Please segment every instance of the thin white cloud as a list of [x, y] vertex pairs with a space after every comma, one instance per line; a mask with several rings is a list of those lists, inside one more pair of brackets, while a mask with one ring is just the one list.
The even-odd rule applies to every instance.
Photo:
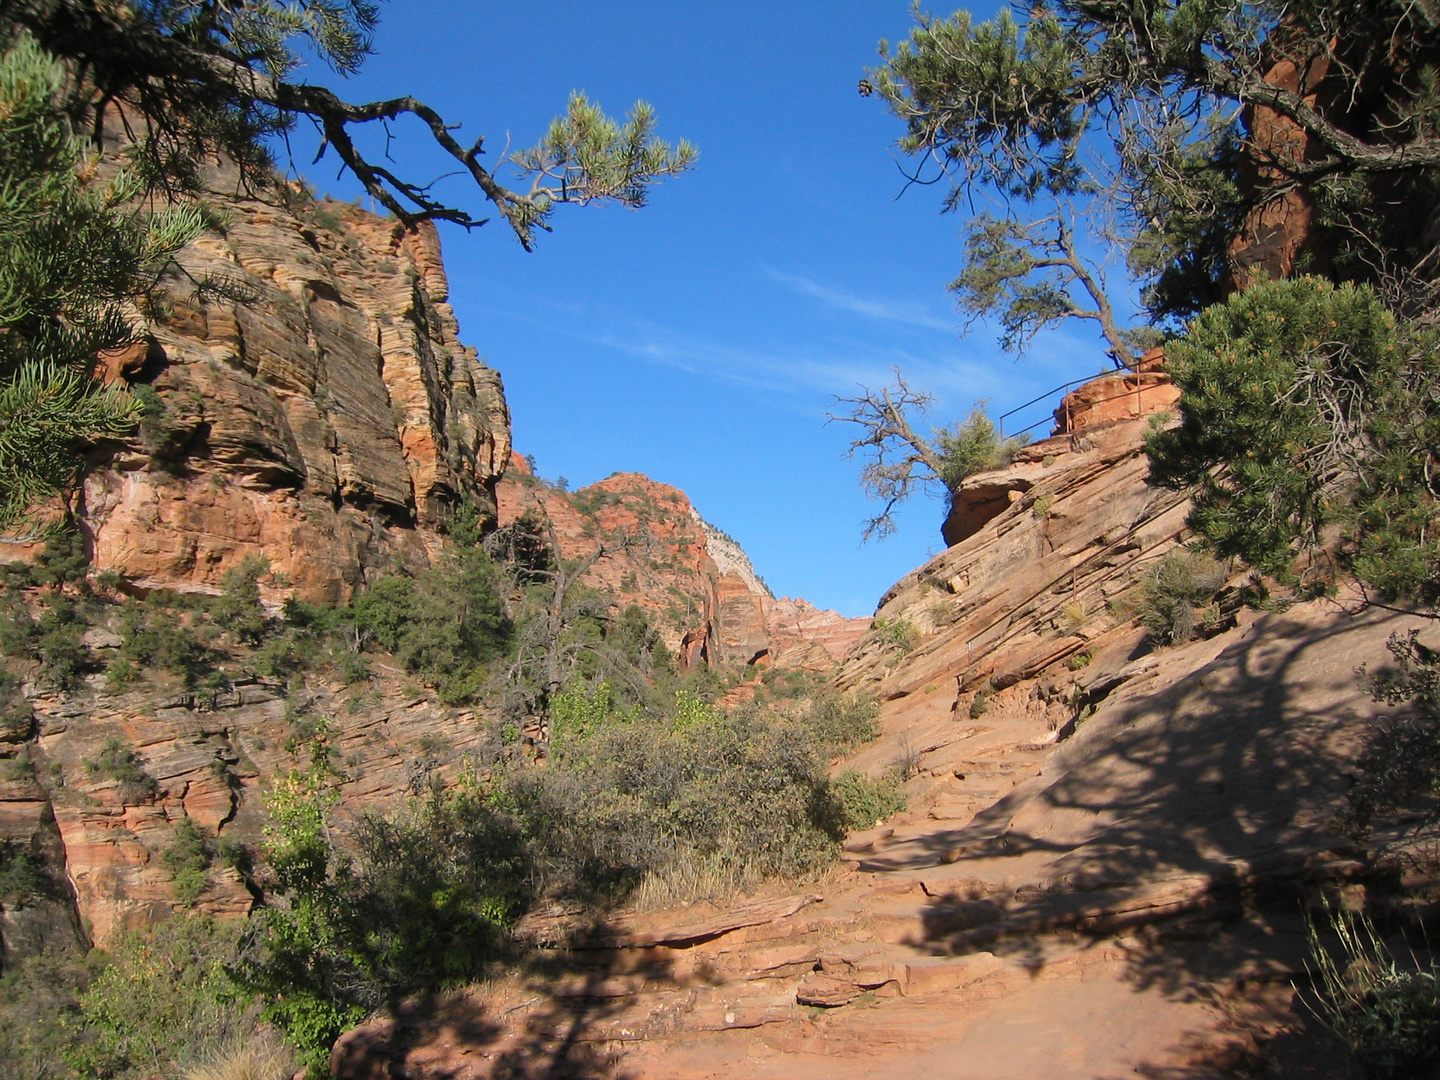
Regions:
[[801, 295], [815, 299], [833, 308], [880, 320], [955, 334], [960, 328], [955, 320], [936, 317], [918, 303], [906, 302], [862, 296], [823, 284], [803, 276], [786, 273], [766, 266], [763, 270], [765, 276]]
[[933, 348], [901, 344], [886, 337], [868, 341], [863, 334], [810, 337], [795, 343], [735, 344], [683, 331], [603, 305], [538, 312], [533, 304], [529, 308], [481, 306], [484, 315], [523, 322], [595, 348], [602, 348], [643, 362], [666, 366], [696, 377], [715, 379], [763, 392], [773, 407], [814, 418], [827, 402], [817, 403], [816, 396], [852, 397], [860, 387], [877, 388], [890, 382], [899, 367], [912, 387], [935, 395], [929, 419], [938, 424], [965, 414], [975, 401], [990, 400], [992, 412], [1010, 407], [1061, 382], [1099, 369], [1087, 362], [1077, 371], [1077, 359], [1100, 360], [1096, 346], [1058, 333], [1022, 361], [1001, 351], [982, 327], [968, 340], [949, 335]]

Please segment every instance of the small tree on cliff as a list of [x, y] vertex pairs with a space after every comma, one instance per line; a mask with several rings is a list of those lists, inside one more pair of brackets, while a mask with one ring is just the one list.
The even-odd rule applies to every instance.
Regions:
[[918, 434], [911, 417], [928, 410], [934, 399], [930, 394], [910, 388], [899, 370], [894, 370], [894, 385], [873, 389], [864, 386], [857, 397], [836, 399], [835, 406], [852, 406], [848, 412], [828, 413], [829, 420], [858, 425], [860, 432], [848, 448], [848, 457], [860, 453], [866, 460], [861, 470], [860, 483], [867, 496], [884, 503], [882, 511], [867, 521], [863, 535], [866, 540], [873, 535], [883, 539], [895, 531], [894, 509], [916, 491], [942, 489], [949, 498], [970, 474], [1005, 465], [1026, 440], [1014, 438], [1002, 439], [980, 403], [975, 404], [966, 420], [934, 430], [928, 439]]
[[[1122, 247], [1152, 319], [1188, 315], [1219, 299], [1229, 280], [1245, 270], [1230, 258], [1236, 235], [1277, 274], [1306, 259], [1348, 280], [1384, 282], [1395, 296], [1423, 300], [1439, 273], [1440, 197], [1440, 18], [1433, 5], [1393, 0], [1306, 0], [1300, 3], [1169, 0], [1146, 4], [1044, 0], [1018, 20], [1007, 11], [981, 24], [962, 11], [945, 20], [917, 13], [918, 27], [893, 51], [882, 41], [883, 64], [861, 81], [861, 94], [878, 93], [907, 127], [900, 148], [920, 160], [914, 179], [951, 182], [944, 210], [953, 211], [987, 191], [998, 198], [999, 215], [978, 214], [969, 222], [965, 267], [952, 286], [968, 314], [999, 316], [1004, 343], [1020, 347], [1038, 330], [1074, 316], [1098, 321], [1116, 359], [1129, 363], [1131, 341], [1106, 298], [1102, 262], [1111, 250]], [[1267, 209], [1312, 219], [1302, 246], [1276, 253], [1288, 238], [1261, 232]]]

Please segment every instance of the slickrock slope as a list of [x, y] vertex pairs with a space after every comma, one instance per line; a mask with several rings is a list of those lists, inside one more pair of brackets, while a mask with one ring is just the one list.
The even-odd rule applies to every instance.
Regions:
[[509, 460], [509, 420], [499, 375], [460, 342], [434, 228], [408, 235], [397, 225], [340, 202], [315, 203], [297, 192], [288, 207], [243, 197], [232, 202], [223, 235], [207, 235], [177, 256], [181, 271], [165, 283], [166, 317], [151, 322], [147, 341], [109, 360], [110, 376], [154, 389], [140, 433], [89, 476], [82, 511], [97, 568], [117, 570], [138, 588], [214, 592], [225, 572], [250, 555], [264, 555], [305, 600], [343, 601], [369, 568], [424, 565], [436, 531], [459, 498], [468, 496], [493, 509], [493, 484]]
[[1117, 1077], [1333, 1076], [1335, 1057], [1292, 987], [1306, 978], [1303, 903], [1334, 895], [1407, 912], [1440, 886], [1388, 835], [1367, 851], [1334, 831], [1361, 736], [1378, 711], [1354, 673], [1357, 663], [1384, 664], [1386, 636], [1424, 621], [1347, 599], [1311, 601], [1265, 615], [1225, 600], [1210, 636], [1160, 651], [1146, 645], [1129, 601], [1148, 568], [1183, 537], [1184, 499], [1144, 486], [1143, 420], [1100, 422], [1038, 444], [1007, 469], [972, 478], [969, 487], [1005, 491], [1004, 504], [959, 543], [895, 586], [880, 605], [881, 620], [843, 667], [838, 684], [882, 694], [882, 738], [836, 767], [904, 768], [910, 809], [847, 842], [848, 867], [800, 892], [617, 917], [597, 927], [536, 920], [529, 933], [556, 948], [532, 975], [364, 1026], [343, 1039], [332, 1060], [341, 1077], [487, 1078], [537, 1075], [648, 1078], [771, 1077], [1113, 1078]]
[[744, 551], [732, 538], [704, 520], [681, 490], [634, 473], [619, 473], [572, 493], [541, 483], [517, 454], [497, 489], [500, 524], [509, 525], [528, 512], [550, 522], [563, 555], [570, 559], [584, 558], [603, 544], [610, 549], [586, 572], [585, 583], [612, 594], [620, 606], [636, 604], [651, 614], [666, 646], [689, 668], [707, 662], [724, 666], [764, 663], [821, 670], [831, 669], [870, 626], [870, 620], [820, 610], [802, 600], [775, 599], [754, 570]]

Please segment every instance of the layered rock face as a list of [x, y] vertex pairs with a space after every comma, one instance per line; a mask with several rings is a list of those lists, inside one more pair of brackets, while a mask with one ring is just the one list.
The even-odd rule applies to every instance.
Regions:
[[416, 234], [345, 203], [315, 203], [297, 192], [287, 205], [253, 198], [234, 200], [224, 233], [207, 235], [178, 255], [179, 271], [164, 283], [164, 317], [151, 321], [145, 343], [107, 361], [110, 376], [151, 389], [141, 430], [87, 479], [82, 510], [97, 569], [119, 571], [136, 589], [214, 592], [224, 574], [251, 555], [263, 555], [304, 600], [343, 601], [370, 569], [423, 566], [441, 527], [460, 498], [473, 498], [493, 512], [493, 485], [509, 459], [509, 420], [500, 377], [460, 343], [435, 230], [427, 225]]
[[817, 669], [830, 668], [868, 628], [869, 620], [817, 609], [804, 601], [776, 600], [755, 572], [746, 554], [733, 539], [703, 519], [680, 490], [635, 473], [619, 473], [575, 492], [563, 492], [538, 480], [518, 455], [496, 491], [501, 525], [512, 524], [528, 512], [551, 523], [564, 559], [584, 558], [603, 544], [611, 549], [594, 563], [585, 576], [585, 583], [614, 597], [619, 608], [635, 604], [650, 613], [664, 643], [688, 669], [706, 662], [723, 666], [762, 663]]
[[[1146, 397], [1134, 394], [1130, 384], [1148, 375], [1106, 377], [1076, 391], [1068, 400], [1080, 430], [1053, 436], [1025, 447], [1008, 467], [970, 476], [957, 493], [944, 532], [955, 540], [949, 549], [893, 586], [877, 609], [877, 626], [847, 662], [842, 680], [847, 687], [872, 689], [885, 697], [901, 696], [938, 680], [965, 697], [987, 682], [1009, 684], [1092, 647], [1113, 621], [1106, 603], [1132, 590], [1154, 560], [1176, 545], [1184, 531], [1189, 499], [1182, 493], [1147, 487], [1148, 463], [1143, 442], [1148, 416], [1088, 424], [1082, 404], [1103, 416], [1115, 401], [1120, 409], [1166, 407], [1174, 402], [1174, 387], [1156, 386]], [[891, 627], [904, 627], [914, 640], [903, 642]]]
[[[258, 852], [265, 822], [263, 794], [276, 777], [305, 760], [304, 733], [323, 721], [328, 728], [340, 775], [338, 829], [365, 809], [387, 809], [425, 788], [431, 777], [452, 778], [468, 753], [474, 760], [494, 753], [492, 734], [473, 712], [442, 707], [382, 676], [352, 692], [311, 679], [299, 693], [267, 680], [238, 676], [228, 692], [203, 695], [145, 687], [129, 693], [106, 693], [99, 675], [90, 691], [69, 695], [43, 693], [33, 696], [34, 730], [25, 750], [28, 769], [0, 769], [0, 841], [35, 853], [63, 872], [46, 901], [0, 907], [0, 968], [57, 938], [104, 945], [123, 931], [141, 928], [188, 907], [164, 858], [183, 818], [221, 839]], [[217, 859], [193, 908], [220, 917], [245, 915], [256, 901], [239, 872]], [[99, 767], [108, 744], [125, 747], [148, 782], [126, 784]]]

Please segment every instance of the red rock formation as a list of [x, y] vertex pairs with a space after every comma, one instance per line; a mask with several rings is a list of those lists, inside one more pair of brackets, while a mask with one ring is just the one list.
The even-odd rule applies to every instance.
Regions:
[[1163, 371], [1164, 352], [1157, 348], [1144, 353], [1137, 371], [1100, 376], [1067, 394], [1055, 411], [1055, 426], [1049, 438], [1023, 448], [1014, 458], [1014, 466], [973, 474], [951, 496], [951, 505], [941, 532], [948, 546], [958, 545], [1026, 496], [1048, 468], [1044, 462], [1096, 442], [1111, 444], [1117, 436], [1111, 429], [1123, 428], [1122, 442], [1132, 439], [1133, 422], [1174, 408], [1181, 395]]
[[1002, 509], [986, 520], [968, 522], [965, 536], [923, 567], [901, 580], [881, 600], [876, 620], [911, 627], [919, 640], [911, 650], [878, 630], [866, 636], [845, 664], [844, 685], [870, 690], [886, 698], [927, 686], [949, 694], [958, 709], [968, 708], [969, 695], [988, 680], [1017, 681], [1092, 647], [1099, 627], [1109, 625], [1108, 603], [1133, 591], [1154, 559], [1175, 545], [1183, 533], [1189, 498], [1181, 493], [1146, 486], [1149, 465], [1142, 440], [1150, 422], [1144, 417], [1086, 427], [1077, 433], [1054, 436], [1025, 448], [1010, 466], [967, 479], [960, 496], [971, 486], [1010, 492]]
[[868, 627], [869, 621], [817, 610], [803, 601], [774, 601], [737, 543], [702, 519], [682, 491], [639, 474], [616, 474], [576, 492], [563, 492], [537, 480], [518, 454], [496, 491], [500, 523], [509, 524], [530, 510], [550, 519], [565, 558], [579, 558], [594, 550], [600, 536], [629, 535], [633, 543], [599, 559], [586, 575], [587, 583], [612, 595], [620, 607], [636, 604], [651, 614], [664, 642], [684, 668], [704, 662], [729, 665], [766, 661], [815, 668], [831, 666]]
[[[167, 317], [149, 324], [146, 343], [103, 359], [105, 377], [153, 387], [164, 415], [153, 416], [86, 481], [81, 513], [98, 569], [118, 571], [138, 588], [216, 592], [223, 575], [250, 555], [267, 556], [276, 574], [273, 599], [293, 591], [312, 601], [342, 601], [372, 566], [423, 565], [453, 504], [465, 495], [493, 508], [493, 484], [509, 459], [508, 413], [499, 376], [459, 342], [435, 230], [427, 225], [415, 234], [349, 205], [296, 198], [292, 206], [237, 198], [223, 235], [208, 234], [176, 257], [181, 271], [166, 282]], [[218, 292], [196, 289], [205, 280], [223, 284]]]
[[[34, 778], [0, 781], [0, 842], [19, 843], [45, 856], [50, 865], [64, 867], [88, 939], [102, 945], [117, 933], [161, 920], [183, 907], [163, 855], [175, 839], [175, 824], [184, 816], [212, 834], [259, 850], [265, 818], [262, 795], [276, 776], [295, 766], [293, 717], [297, 712], [329, 718], [337, 763], [345, 777], [339, 788], [341, 824], [365, 808], [394, 806], [428, 776], [453, 777], [466, 755], [482, 756], [488, 735], [473, 713], [445, 708], [420, 700], [378, 671], [371, 700], [358, 712], [343, 692], [312, 680], [303, 694], [288, 697], [280, 686], [240, 677], [233, 691], [205, 699], [152, 687], [118, 695], [92, 689], [71, 698], [45, 694], [33, 698], [39, 734], [27, 747]], [[247, 914], [255, 901], [242, 879], [232, 868], [216, 863], [195, 907], [221, 917]], [[153, 793], [126, 791], [92, 766], [111, 738], [133, 749], [141, 768], [155, 781]], [[56, 913], [42, 906], [0, 907], [0, 943], [10, 952], [32, 952], [36, 918], [56, 919]]]
[[820, 670], [844, 659], [852, 648], [870, 628], [870, 618], [845, 617], [832, 610], [822, 610], [805, 600], [782, 597], [766, 604], [765, 616], [771, 642], [783, 666], [803, 667]]
[[1055, 425], [1051, 436], [1072, 434], [1085, 429], [1146, 416], [1171, 409], [1179, 402], [1180, 393], [1163, 370], [1164, 354], [1162, 349], [1154, 348], [1142, 355], [1136, 372], [1122, 371], [1096, 378], [1066, 394], [1055, 411]]

